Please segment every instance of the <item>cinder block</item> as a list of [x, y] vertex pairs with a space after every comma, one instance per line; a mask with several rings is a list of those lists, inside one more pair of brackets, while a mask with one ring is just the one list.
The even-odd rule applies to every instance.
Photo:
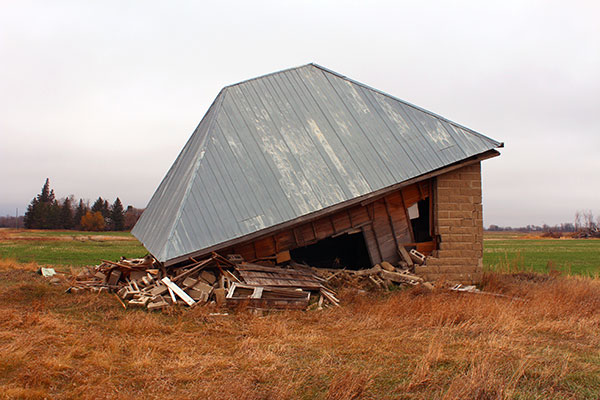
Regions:
[[415, 266], [415, 273], [419, 275], [431, 273], [439, 273], [436, 266], [434, 265], [430, 265], [429, 262], [430, 261], [428, 258], [428, 264], [424, 266]]
[[465, 218], [469, 219], [473, 218], [473, 211], [449, 211], [449, 215], [448, 218], [456, 218], [465, 219]]
[[439, 250], [438, 255], [439, 253], [439, 258], [443, 259], [446, 258], [476, 258], [477, 254], [476, 255], [477, 252], [473, 250]]
[[443, 264], [444, 262], [444, 261], [437, 257], [428, 257], [426, 261], [426, 266], [429, 267]]
[[472, 203], [461, 203], [459, 206], [459, 210], [464, 211], [472, 211], [476, 209], [476, 205]]
[[470, 187], [473, 188], [477, 188], [481, 189], [481, 181], [480, 179], [478, 180], [471, 180], [470, 183]]
[[451, 194], [452, 188], [450, 187], [439, 187], [436, 192], [437, 198], [441, 200], [444, 199], [448, 198], [452, 193]]
[[480, 173], [473, 171], [469, 171], [465, 172], [462, 172], [461, 175], [461, 179], [465, 180], [474, 181], [480, 181], [481, 177]]
[[439, 234], [443, 235], [446, 234], [450, 234], [451, 232], [451, 227], [448, 225], [443, 225], [439, 224], [437, 229], [438, 229]]
[[441, 210], [437, 212], [438, 218], [438, 222], [440, 218], [441, 219], [449, 218], [450, 212], [448, 211], [441, 211]]
[[453, 211], [459, 209], [460, 206], [456, 204], [452, 203], [444, 202], [439, 202], [438, 205], [437, 209], [438, 213], [444, 211]]
[[443, 259], [452, 257], [456, 258], [460, 257], [460, 251], [456, 250], [447, 250], [441, 249], [438, 251], [438, 255], [440, 259]]
[[481, 196], [481, 190], [477, 189], [467, 188], [461, 188], [459, 194], [467, 196], [470, 196], [474, 198], [480, 198]]
[[455, 225], [454, 226], [450, 226], [449, 233], [452, 234], [469, 234], [473, 233], [473, 229], [472, 227], [468, 227]]
[[447, 201], [453, 203], [459, 203], [470, 202], [469, 196], [466, 196], [458, 194], [454, 194], [449, 196], [448, 195]]
[[441, 250], [478, 250], [475, 243], [463, 242], [442, 242], [439, 246], [440, 251]]

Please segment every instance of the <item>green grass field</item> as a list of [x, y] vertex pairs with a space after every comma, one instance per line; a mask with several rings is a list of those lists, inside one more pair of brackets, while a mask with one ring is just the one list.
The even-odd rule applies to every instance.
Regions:
[[569, 274], [597, 276], [600, 271], [600, 240], [594, 239], [568, 239], [528, 238], [522, 234], [507, 232], [487, 234], [484, 237], [484, 266], [487, 270], [511, 272], [522, 271], [533, 271], [547, 273], [554, 270]]
[[30, 231], [0, 230], [0, 258], [11, 259], [21, 263], [35, 262], [41, 265], [52, 265], [61, 269], [65, 269], [69, 266], [77, 267], [87, 265], [97, 265], [101, 259], [115, 260], [123, 256], [130, 258], [144, 256], [147, 252], [143, 246], [129, 232], [88, 232], [66, 231]]
[[[103, 232], [0, 230], [0, 258], [13, 259], [19, 262], [36, 262], [41, 265], [52, 265], [58, 267], [93, 265], [98, 264], [101, 259], [115, 260], [121, 257], [139, 257], [146, 254], [144, 247], [128, 232]], [[551, 239], [529, 238], [525, 234], [512, 232], [486, 232], [484, 239], [484, 265], [486, 270], [501, 271], [534, 271], [546, 273], [553, 269], [571, 274], [596, 276], [600, 271], [600, 240], [590, 239], [575, 240], [571, 239]]]

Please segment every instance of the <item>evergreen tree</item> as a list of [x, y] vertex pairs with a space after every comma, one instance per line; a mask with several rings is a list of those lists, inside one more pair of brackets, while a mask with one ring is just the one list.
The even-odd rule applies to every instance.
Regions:
[[48, 207], [46, 224], [45, 229], [58, 229], [62, 228], [61, 215], [62, 212], [60, 203], [55, 199], [48, 205]]
[[84, 203], [82, 199], [80, 199], [74, 215], [73, 222], [74, 228], [80, 230], [81, 228], [81, 222], [82, 218], [86, 213], [88, 210], [88, 206]]
[[111, 216], [111, 208], [110, 204], [107, 199], [106, 201], [105, 199], [102, 211], [103, 218], [104, 216], [106, 230], [110, 230], [111, 229], [113, 224]]
[[104, 225], [107, 229], [110, 228], [111, 223], [110, 218], [110, 203], [106, 200], [102, 199], [102, 197], [98, 197], [92, 206], [91, 210], [92, 214], [99, 213], [102, 217], [104, 222], [103, 227]]
[[93, 204], [91, 209], [92, 213], [98, 212], [102, 213], [103, 211], [104, 205], [104, 201], [100, 196]]
[[54, 194], [53, 190], [50, 189], [49, 182], [49, 178], [47, 178], [41, 192], [38, 196], [38, 201], [41, 203], [50, 203], [55, 200], [54, 199]]
[[104, 203], [102, 209], [102, 214], [105, 219], [110, 218], [111, 214], [111, 207], [108, 201], [109, 200], [104, 200]]
[[120, 199], [117, 197], [113, 205], [101, 197], [96, 200], [91, 209], [81, 198], [77, 206], [74, 210], [74, 196], [72, 195], [60, 201], [57, 200], [54, 191], [50, 186], [49, 179], [47, 178], [40, 193], [33, 198], [27, 208], [23, 221], [25, 227], [31, 229], [71, 229], [104, 230], [102, 229], [124, 230], [126, 226], [133, 225], [141, 213], [141, 210], [133, 209], [134, 213], [125, 213]]
[[111, 216], [110, 216], [112, 227], [111, 225], [112, 230], [118, 231], [122, 231], [124, 228], [124, 212], [122, 204], [119, 198], [117, 197], [111, 208]]
[[39, 203], [37, 198], [33, 198], [29, 205], [28, 204], [27, 210], [24, 215], [24, 227], [27, 229], [35, 229], [38, 225], [40, 208], [39, 207]]
[[52, 214], [54, 210], [53, 205], [55, 198], [53, 190], [50, 190], [49, 179], [47, 178], [40, 194], [39, 194], [31, 201], [25, 214], [24, 222], [27, 229], [51, 229], [54, 217]]
[[70, 197], [66, 197], [61, 207], [61, 222], [62, 228], [67, 229], [72, 229], [74, 224], [73, 223], [73, 216], [72, 203]]

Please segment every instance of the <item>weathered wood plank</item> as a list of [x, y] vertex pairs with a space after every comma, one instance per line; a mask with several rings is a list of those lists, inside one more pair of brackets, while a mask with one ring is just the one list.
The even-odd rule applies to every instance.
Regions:
[[195, 303], [195, 301], [186, 293], [178, 286], [174, 283], [167, 277], [164, 277], [161, 281], [171, 290], [187, 304], [192, 307]]

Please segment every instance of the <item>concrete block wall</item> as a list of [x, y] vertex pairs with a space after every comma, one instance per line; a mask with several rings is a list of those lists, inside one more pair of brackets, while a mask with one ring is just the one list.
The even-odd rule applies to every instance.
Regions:
[[482, 273], [483, 241], [483, 220], [480, 163], [475, 163], [436, 177], [434, 185], [434, 230], [439, 239], [438, 249], [428, 258], [425, 266], [416, 267], [416, 272], [428, 280], [434, 281], [441, 279], [451, 282], [467, 284], [481, 283]]

